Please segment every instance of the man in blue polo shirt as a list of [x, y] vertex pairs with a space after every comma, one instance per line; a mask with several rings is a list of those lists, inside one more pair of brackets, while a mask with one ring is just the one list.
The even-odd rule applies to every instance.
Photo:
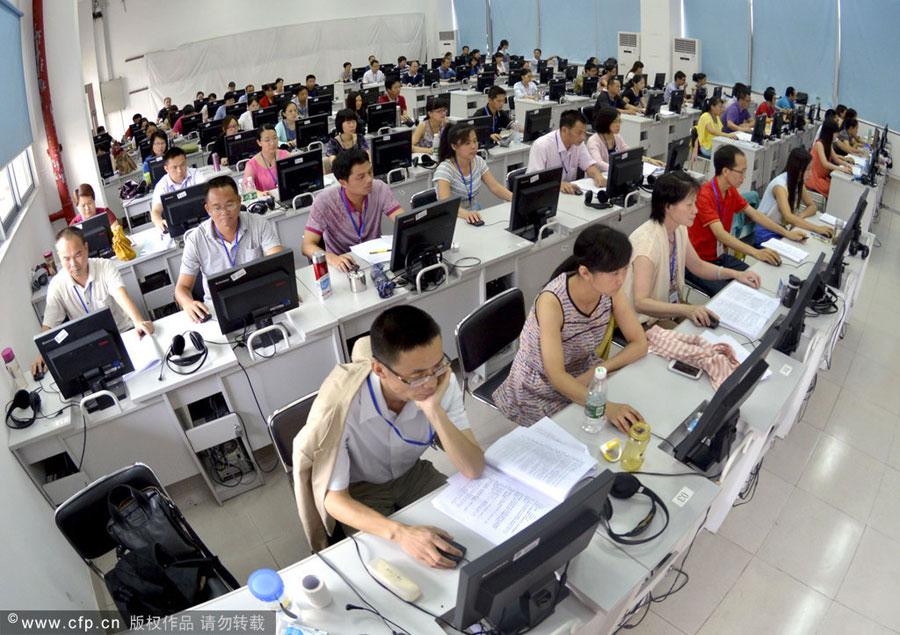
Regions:
[[450, 69], [451, 58], [446, 57], [441, 61], [441, 65], [439, 69], [439, 77], [440, 81], [445, 82], [453, 81], [456, 77], [456, 73], [451, 67]]
[[775, 105], [778, 108], [785, 110], [789, 110], [795, 108], [795, 98], [796, 92], [793, 86], [789, 86], [786, 90], [785, 95], [778, 99]]
[[739, 132], [751, 132], [754, 123], [754, 119], [749, 112], [750, 98], [750, 93], [745, 87], [735, 92], [735, 100], [725, 111], [722, 119], [723, 123], [723, 129], [726, 133]]

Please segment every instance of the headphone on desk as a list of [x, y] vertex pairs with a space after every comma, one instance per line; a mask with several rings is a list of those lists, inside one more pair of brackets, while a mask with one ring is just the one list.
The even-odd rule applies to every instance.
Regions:
[[[626, 473], [617, 473], [609, 495], [618, 499], [628, 499], [637, 494], [643, 494], [651, 500], [651, 508], [648, 514], [630, 531], [623, 533], [617, 533], [612, 530], [609, 522], [614, 514], [611, 502], [607, 497], [601, 515], [601, 522], [611, 539], [617, 543], [627, 545], [640, 545], [653, 540], [661, 535], [666, 529], [669, 523], [669, 513], [665, 504], [657, 494], [641, 484], [636, 476]], [[649, 527], [656, 515], [658, 507], [665, 514], [665, 524], [660, 530], [651, 536], [642, 538], [637, 538]]]
[[[6, 412], [6, 424], [9, 428], [16, 429], [23, 429], [32, 425], [40, 411], [41, 405], [41, 401], [40, 396], [37, 391], [18, 390], [15, 394]], [[29, 407], [32, 411], [30, 417], [24, 418], [19, 418], [12, 414], [14, 409], [28, 409]]]
[[[160, 373], [160, 381], [165, 367], [180, 375], [189, 375], [198, 371], [206, 361], [209, 351], [201, 334], [196, 331], [188, 331], [187, 334], [195, 351], [185, 354], [186, 343], [184, 334], [178, 334], [174, 336], [165, 356], [165, 363]], [[181, 370], [183, 368], [195, 365], [191, 370]]]
[[612, 204], [609, 200], [609, 195], [605, 190], [601, 190], [596, 193], [596, 202], [592, 202], [595, 195], [591, 190], [586, 190], [584, 194], [584, 203], [585, 205], [594, 209], [603, 210], [611, 208]]

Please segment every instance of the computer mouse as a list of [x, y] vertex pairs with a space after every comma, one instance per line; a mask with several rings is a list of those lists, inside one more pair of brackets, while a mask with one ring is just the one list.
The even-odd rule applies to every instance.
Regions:
[[204, 323], [207, 322], [212, 319], [211, 313], [207, 313], [201, 318], [200, 323]]
[[709, 319], [710, 324], [709, 325], [710, 328], [714, 329], [718, 327], [720, 323], [719, 319], [713, 316], [710, 316]]
[[479, 220], [472, 223], [471, 224], [476, 227], [480, 227], [484, 225], [485, 224], [483, 220]]
[[38, 370], [32, 374], [34, 381], [39, 381], [45, 376], [45, 372], [41, 370]]
[[461, 552], [461, 555], [456, 555], [439, 548], [437, 549], [440, 554], [456, 563], [458, 565], [465, 555], [467, 550], [466, 547], [455, 541], [444, 538], [447, 543]]

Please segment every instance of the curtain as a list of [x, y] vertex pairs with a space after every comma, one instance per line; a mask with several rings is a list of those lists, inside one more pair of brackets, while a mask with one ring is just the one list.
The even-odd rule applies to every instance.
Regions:
[[462, 50], [462, 46], [468, 45], [470, 50], [477, 49], [488, 51], [487, 24], [487, 0], [453, 0], [454, 7], [459, 35], [458, 43], [459, 51], [454, 52], [457, 54]]
[[540, 0], [539, 5], [542, 55], [545, 59], [552, 55], [558, 55], [571, 61], [585, 62], [589, 57], [598, 56], [597, 47], [595, 0], [570, 0], [564, 3], [547, 0]]
[[[749, 1], [742, 0], [685, 0], [684, 6], [685, 37], [701, 39], [702, 45], [701, 70], [706, 73], [710, 82], [731, 85], [738, 81], [748, 84], [749, 40], [750, 25], [749, 20]], [[800, 31], [795, 31], [795, 37], [799, 37]]]
[[509, 41], [508, 53], [521, 55], [528, 59], [532, 57], [534, 49], [537, 45], [537, 23], [536, 2], [532, 0], [491, 0], [491, 23], [494, 49], [491, 54], [499, 47], [501, 40], [505, 39]]
[[0, 72], [0, 83], [4, 88], [6, 95], [0, 102], [0, 168], [10, 162], [32, 143], [32, 132], [26, 96], [22, 50], [21, 29], [21, 12], [5, 0], [0, 0]]

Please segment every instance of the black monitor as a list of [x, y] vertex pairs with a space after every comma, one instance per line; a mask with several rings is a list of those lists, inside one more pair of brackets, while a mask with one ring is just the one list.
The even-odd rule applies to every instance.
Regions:
[[471, 72], [471, 68], [468, 64], [464, 64], [466, 65], [456, 66], [454, 69], [456, 76], [456, 81], [461, 81], [465, 78], [469, 77]]
[[591, 77], [584, 77], [582, 80], [582, 88], [581, 95], [590, 97], [598, 91], [599, 79], [598, 75]]
[[685, 92], [684, 89], [677, 89], [672, 92], [670, 97], [669, 106], [670, 111], [677, 114], [680, 113], [683, 105]]
[[112, 159], [112, 155], [108, 151], [97, 155], [96, 154], [99, 171], [102, 178], [110, 178], [115, 174]]
[[295, 122], [296, 138], [296, 144], [298, 148], [303, 148], [316, 141], [325, 142], [329, 135], [328, 115], [317, 115], [317, 116], [299, 119]]
[[525, 60], [524, 56], [520, 55], [514, 55], [510, 54], [509, 57], [510, 63], [514, 62], [522, 64]]
[[444, 58], [432, 58], [430, 64], [430, 68], [433, 69], [438, 69], [441, 65]]
[[499, 633], [518, 633], [533, 628], [553, 613], [557, 604], [570, 594], [563, 581], [554, 574], [585, 549], [593, 538], [602, 520], [603, 510], [614, 480], [613, 472], [605, 470], [570, 493], [567, 499], [521, 531], [460, 568], [455, 609], [444, 616], [458, 631], [485, 620]]
[[521, 80], [522, 74], [522, 70], [513, 70], [511, 69], [508, 75], [507, 82], [507, 86], [513, 86]]
[[537, 240], [538, 233], [547, 220], [556, 215], [563, 169], [560, 165], [557, 167], [519, 175], [512, 178], [512, 201], [508, 231], [533, 242]]
[[795, 103], [799, 105], [804, 105], [804, 106], [808, 104], [808, 94], [803, 92], [798, 91], [796, 94]]
[[259, 128], [265, 124], [270, 124], [274, 126], [278, 123], [278, 119], [280, 110], [279, 106], [275, 105], [271, 105], [254, 111], [251, 114], [253, 128]]
[[779, 335], [774, 345], [775, 349], [787, 355], [791, 355], [798, 348], [804, 327], [804, 320], [807, 308], [820, 285], [821, 274], [824, 269], [824, 262], [825, 254], [821, 253], [808, 276], [801, 286], [791, 308], [783, 320], [776, 320]]
[[682, 170], [690, 154], [690, 148], [691, 136], [686, 136], [681, 138], [672, 140], [668, 146], [666, 166], [666, 172], [670, 172], [678, 170]]
[[[209, 276], [208, 286], [218, 324], [223, 334], [254, 327], [259, 329], [272, 324], [272, 317], [299, 307], [297, 282], [292, 249], [286, 249], [280, 252], [251, 261]], [[264, 346], [281, 340], [281, 336], [273, 334], [269, 340], [262, 342]]]
[[377, 133], [379, 129], [386, 127], [391, 129], [397, 125], [398, 113], [398, 104], [394, 102], [383, 102], [369, 105], [366, 110], [366, 119], [367, 129], [373, 133]]
[[202, 121], [202, 117], [201, 113], [194, 113], [192, 114], [183, 116], [182, 119], [181, 134], [185, 136], [196, 130]]
[[750, 142], [762, 145], [765, 143], [766, 137], [765, 131], [767, 123], [767, 118], [762, 115], [758, 115], [755, 120]]
[[568, 66], [565, 70], [565, 77], [567, 81], [573, 81], [577, 78], [578, 74], [578, 68], [575, 64], [571, 66]]
[[315, 89], [316, 93], [315, 97], [320, 98], [326, 98], [333, 102], [334, 100], [334, 84], [326, 84], [324, 85], [316, 85]]
[[[547, 60], [542, 59], [537, 61], [537, 68], [532, 70], [540, 74], [547, 68], [548, 64]], [[545, 81], [541, 83], [546, 83]]]
[[666, 73], [656, 73], [652, 89], [657, 90], [664, 90], [666, 83]]
[[493, 122], [493, 118], [488, 115], [483, 115], [484, 109], [481, 109], [476, 112], [483, 113], [470, 118], [458, 120], [457, 124], [465, 124], [472, 125], [475, 129], [479, 148], [490, 147], [493, 143], [491, 138]]
[[396, 65], [394, 64], [387, 63], [381, 64], [379, 70], [383, 72], [386, 76], [391, 74], [395, 71]]
[[531, 108], [526, 111], [523, 136], [523, 141], [527, 143], [532, 142], [550, 131], [552, 110], [550, 106], [545, 107]]
[[866, 188], [859, 197], [856, 208], [848, 220], [839, 237], [831, 258], [822, 276], [823, 283], [836, 289], [841, 289], [844, 266], [844, 257], [851, 243], [857, 241], [861, 232], [860, 225], [862, 216], [867, 206], [867, 200], [868, 189]]
[[360, 91], [360, 94], [363, 100], [363, 107], [373, 104], [377, 103], [380, 95], [380, 86], [370, 86], [372, 87], [365, 88]]
[[354, 82], [360, 82], [365, 74], [369, 69], [369, 67], [356, 67], [351, 69], [351, 77]]
[[95, 150], [99, 148], [103, 148], [105, 152], [109, 152], [112, 140], [111, 136], [107, 133], [101, 133], [103, 134], [95, 135], [93, 138]]
[[483, 73], [497, 74], [497, 68], [495, 63], [485, 63], [482, 67]]
[[440, 82], [440, 74], [438, 69], [429, 69], [424, 72], [424, 78], [423, 82], [425, 86], [430, 86]]
[[[438, 254], [450, 248], [455, 230], [460, 201], [460, 197], [453, 197], [435, 202], [398, 215], [395, 222], [390, 264], [391, 271], [396, 275], [403, 275], [410, 283], [415, 284], [415, 277], [422, 268], [436, 263]], [[436, 275], [425, 274], [423, 282], [429, 287], [441, 282], [443, 276], [438, 272], [429, 272]]]
[[568, 58], [561, 58], [557, 57], [557, 71], [560, 72], [566, 71], [568, 68]]
[[151, 182], [151, 188], [155, 187], [158, 182], [166, 175], [164, 158], [162, 155], [149, 158], [147, 162], [148, 164], [148, 170]]
[[209, 144], [215, 142], [222, 131], [221, 120], [211, 120], [206, 122], [201, 123], [198, 128], [201, 147], [205, 148]]
[[510, 59], [508, 66], [508, 71], [521, 71], [524, 65], [524, 62], [513, 59]]
[[226, 115], [229, 116], [239, 117], [248, 109], [246, 102], [235, 102], [235, 103], [226, 105], [225, 108]]
[[200, 112], [200, 111], [206, 103], [206, 99], [195, 99], [193, 102], [193, 107], [196, 112]]
[[664, 101], [664, 93], [660, 92], [656, 92], [649, 95], [646, 108], [643, 113], [645, 117], [654, 118], [659, 113]]
[[307, 109], [309, 118], [319, 115], [332, 115], [333, 97], [325, 95], [318, 95], [315, 97], [309, 97], [307, 101]]
[[142, 131], [141, 124], [139, 123], [134, 123], [129, 125], [129, 129], [132, 137]]
[[255, 130], [244, 131], [231, 135], [226, 136], [225, 140], [226, 154], [230, 165], [236, 166], [239, 161], [254, 156], [259, 150]]
[[296, 82], [298, 83], [285, 84], [283, 87], [283, 94], [286, 94], [292, 97], [296, 94], [297, 90], [302, 86], [306, 86], [306, 82]]
[[305, 152], [287, 157], [276, 161], [279, 199], [284, 202], [290, 202], [297, 195], [322, 189], [324, 182], [322, 148], [315, 148]]
[[806, 123], [804, 113], [802, 109], [795, 109], [792, 114], [791, 125], [792, 129], [796, 130], [801, 131], [805, 128]]
[[617, 199], [626, 195], [640, 185], [643, 175], [643, 160], [644, 148], [637, 147], [609, 154], [609, 166], [607, 182], [607, 193], [610, 199]]
[[773, 116], [772, 124], [769, 136], [773, 138], [779, 138], [781, 134], [781, 130], [783, 122], [783, 114], [777, 110]]
[[138, 147], [140, 155], [141, 162], [143, 162], [146, 158], [152, 154], [152, 149], [151, 144], [149, 139], [144, 139], [138, 143]]
[[209, 119], [213, 117], [220, 106], [224, 105], [225, 101], [224, 99], [217, 99], [219, 100], [209, 101], [206, 105]]
[[109, 257], [113, 255], [112, 248], [112, 233], [110, 223], [108, 216], [105, 212], [99, 212], [94, 216], [82, 221], [81, 228], [86, 242], [88, 246], [89, 257]]
[[[125, 399], [125, 387], [120, 378], [134, 370], [133, 366], [115, 322], [110, 307], [105, 307], [101, 310], [92, 312], [35, 336], [34, 341], [63, 399], [77, 398], [82, 393], [109, 390], [120, 399]], [[86, 405], [89, 412], [112, 405], [111, 400], [101, 397], [95, 403]]]
[[288, 102], [292, 101], [293, 94], [284, 92], [286, 93], [275, 94], [273, 101], [274, 103], [273, 105], [277, 107], [279, 112]]
[[554, 77], [554, 70], [551, 68], [546, 68], [539, 71], [539, 84], [546, 84], [550, 82]]
[[372, 158], [373, 172], [376, 177], [386, 176], [392, 170], [402, 167], [410, 167], [412, 160], [412, 130], [408, 129], [391, 133], [386, 135], [376, 136], [371, 139], [370, 146]]
[[168, 232], [171, 237], [176, 238], [184, 235], [186, 231], [197, 226], [208, 218], [205, 206], [205, 184], [200, 184], [163, 194], [161, 200], [163, 211], [163, 215], [168, 225]]
[[720, 98], [722, 97], [723, 87], [721, 86], [717, 86], [713, 88], [713, 93], [712, 97], [715, 98]]
[[[468, 64], [468, 57], [460, 55], [455, 57], [451, 63], [452, 66], [459, 66]], [[440, 66], [440, 64], [437, 65]]]
[[549, 91], [548, 95], [550, 101], [560, 102], [562, 98], [566, 93], [566, 79], [551, 79], [549, 82]]
[[490, 89], [494, 85], [495, 81], [495, 74], [492, 72], [485, 72], [478, 75], [477, 80], [476, 91], [483, 93]]
[[706, 99], [707, 92], [707, 88], [704, 86], [695, 88], [692, 100], [693, 107], [701, 110]]
[[145, 131], [141, 129], [139, 129], [132, 135], [132, 139], [137, 143], [141, 142], [147, 138]]

